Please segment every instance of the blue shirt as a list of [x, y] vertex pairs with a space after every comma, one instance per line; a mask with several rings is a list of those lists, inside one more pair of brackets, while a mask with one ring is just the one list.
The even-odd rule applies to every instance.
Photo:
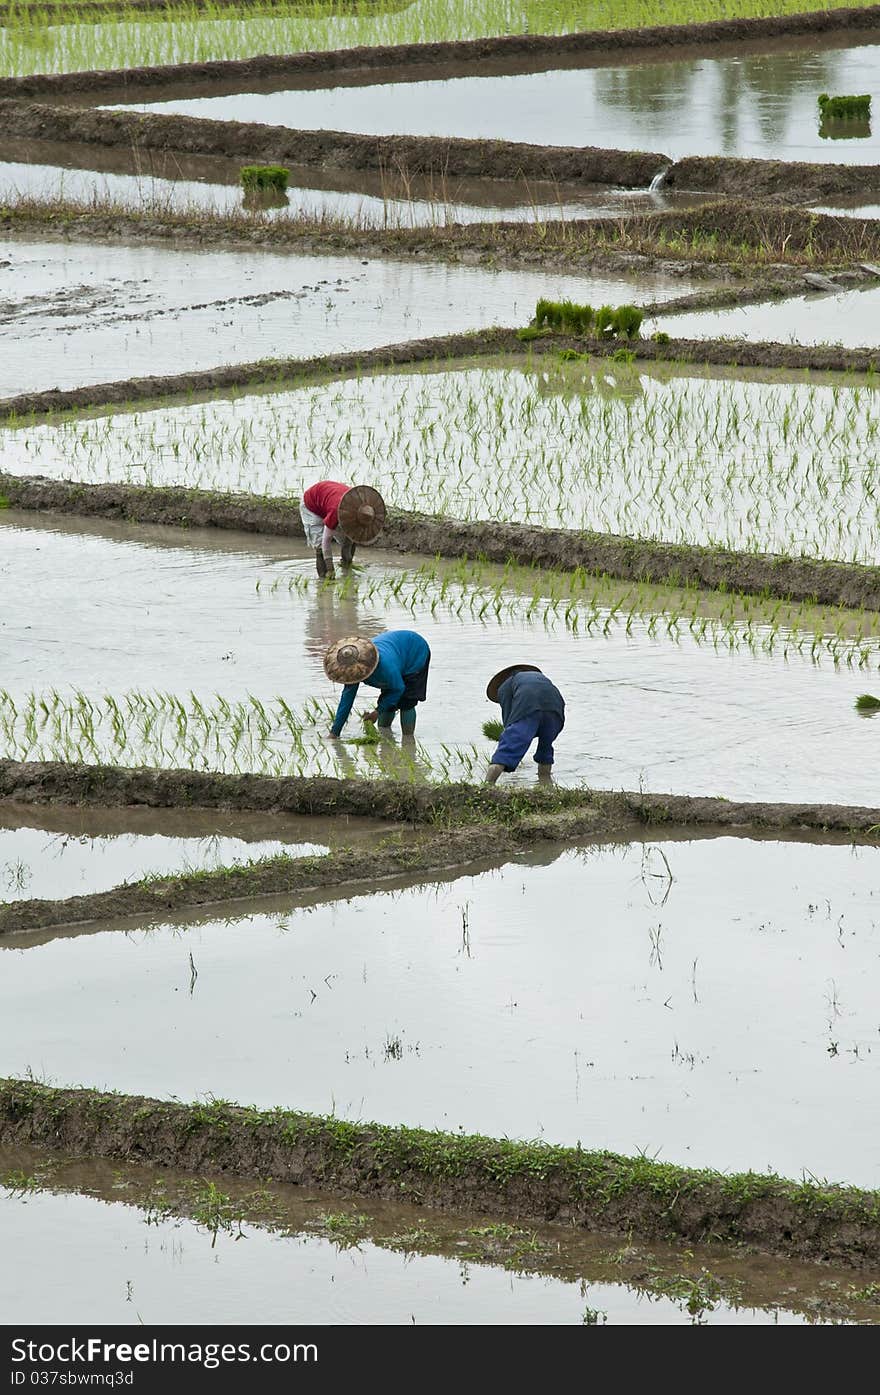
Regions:
[[[379, 654], [379, 662], [375, 670], [363, 682], [381, 690], [377, 708], [380, 713], [394, 712], [404, 692], [406, 678], [420, 672], [430, 657], [430, 650], [426, 641], [416, 632], [407, 630], [386, 631], [372, 640]], [[339, 735], [349, 715], [360, 685], [356, 683], [344, 685], [331, 730], [334, 735]]]
[[501, 707], [503, 724], [507, 726], [539, 712], [551, 712], [564, 721], [565, 705], [561, 693], [543, 673], [526, 671], [514, 673], [499, 686], [498, 697]]

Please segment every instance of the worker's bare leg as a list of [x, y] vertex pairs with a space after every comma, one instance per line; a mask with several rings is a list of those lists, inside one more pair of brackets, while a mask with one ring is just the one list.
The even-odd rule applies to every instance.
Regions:
[[352, 566], [355, 554], [355, 544], [347, 537], [343, 539], [341, 546], [341, 564], [343, 568], [348, 568]]

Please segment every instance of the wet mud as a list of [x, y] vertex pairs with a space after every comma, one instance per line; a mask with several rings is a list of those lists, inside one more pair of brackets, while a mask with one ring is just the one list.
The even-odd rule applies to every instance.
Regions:
[[[374, 136], [343, 132], [295, 130], [288, 127], [177, 116], [32, 105], [0, 99], [0, 117], [5, 135], [52, 141], [71, 141], [136, 149], [241, 159], [244, 163], [265, 162], [361, 171], [404, 170], [415, 176], [514, 179], [526, 178], [646, 188], [668, 158], [659, 154], [585, 148], [563, 148], [498, 141], [453, 139], [444, 137]], [[852, 191], [861, 193], [862, 185], [855, 184]]]
[[[486, 561], [565, 571], [581, 570], [618, 579], [774, 596], [791, 601], [875, 611], [880, 610], [880, 568], [804, 557], [796, 558], [626, 537], [503, 523], [467, 522], [391, 510], [381, 539], [384, 550], [455, 558], [480, 557]], [[184, 487], [81, 483], [0, 474], [0, 500], [19, 510], [87, 516], [188, 528], [211, 528], [301, 538], [302, 522], [291, 500], [193, 490]]]
[[214, 157], [366, 173], [400, 170], [415, 178], [489, 178], [503, 180], [535, 179], [647, 189], [655, 175], [665, 168], [664, 187], [684, 192], [725, 194], [739, 198], [785, 198], [799, 204], [835, 198], [859, 198], [869, 203], [880, 191], [880, 166], [778, 161], [720, 156], [689, 156], [674, 162], [667, 154], [586, 147], [546, 146], [507, 141], [434, 136], [376, 135], [320, 130], [298, 130], [287, 127], [168, 114], [84, 109], [4, 99], [0, 81], [0, 119], [7, 137], [54, 142], [69, 142], [191, 158]]
[[880, 1264], [880, 1230], [875, 1192], [808, 1182], [790, 1183], [771, 1174], [720, 1174], [601, 1152], [345, 1121], [275, 1109], [266, 1113], [221, 1102], [191, 1105], [85, 1090], [54, 1089], [31, 1081], [0, 1080], [0, 1142], [7, 1147], [31, 1146], [144, 1163], [200, 1174], [213, 1171], [414, 1204], [428, 1209], [476, 1210], [517, 1221], [556, 1222], [587, 1231], [605, 1230], [654, 1239], [745, 1245], [767, 1253], [864, 1269]]

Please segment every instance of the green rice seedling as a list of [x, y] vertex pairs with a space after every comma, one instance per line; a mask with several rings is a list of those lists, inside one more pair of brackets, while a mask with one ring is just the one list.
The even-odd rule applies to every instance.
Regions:
[[595, 333], [598, 338], [610, 337], [614, 334], [616, 318], [616, 311], [611, 305], [603, 305], [596, 311], [595, 320]]
[[497, 742], [501, 737], [503, 730], [503, 722], [498, 719], [487, 719], [482, 725], [482, 730], [485, 737], [492, 741]]
[[823, 120], [866, 120], [870, 117], [871, 103], [871, 94], [830, 96], [826, 93], [821, 93], [818, 98], [818, 104]]
[[644, 312], [632, 304], [625, 304], [618, 307], [615, 313], [614, 324], [614, 333], [627, 339], [639, 337], [641, 327], [644, 317]]
[[865, 693], [858, 696], [855, 702], [856, 709], [863, 712], [880, 710], [880, 699], [870, 694]]
[[286, 167], [269, 165], [265, 166], [251, 165], [240, 168], [240, 181], [244, 190], [248, 192], [271, 191], [277, 193], [285, 193], [288, 187], [289, 171]]

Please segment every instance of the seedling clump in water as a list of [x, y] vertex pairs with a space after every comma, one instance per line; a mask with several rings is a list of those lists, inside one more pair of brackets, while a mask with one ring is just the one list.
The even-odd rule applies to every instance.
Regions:
[[616, 307], [604, 305], [595, 310], [589, 304], [579, 305], [567, 300], [556, 302], [542, 298], [538, 300], [533, 321], [520, 337], [530, 337], [544, 329], [558, 329], [578, 335], [586, 335], [592, 330], [597, 338], [613, 337], [634, 338], [638, 337], [644, 316], [642, 311], [635, 306], [627, 304]]
[[278, 193], [285, 193], [288, 185], [289, 171], [286, 167], [252, 165], [241, 168], [240, 177], [243, 189], [247, 192], [255, 192], [270, 191]]
[[484, 734], [489, 740], [496, 741], [500, 739], [503, 729], [503, 723], [497, 719], [489, 719], [483, 723], [482, 729]]
[[870, 694], [865, 693], [857, 697], [855, 704], [857, 710], [862, 711], [875, 711], [880, 709], [880, 699]]

